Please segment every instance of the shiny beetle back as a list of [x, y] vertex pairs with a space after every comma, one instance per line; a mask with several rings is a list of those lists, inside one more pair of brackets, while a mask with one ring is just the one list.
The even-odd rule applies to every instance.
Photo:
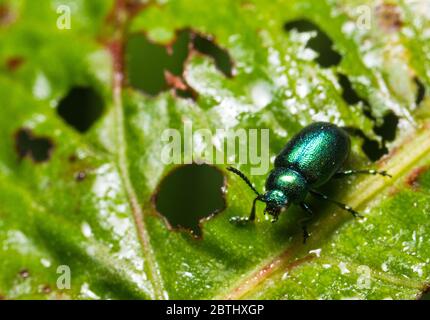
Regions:
[[350, 138], [344, 130], [330, 123], [318, 122], [306, 127], [290, 140], [275, 160], [275, 167], [280, 167], [293, 168], [305, 178], [310, 186], [317, 187], [327, 182], [340, 168], [344, 163], [347, 158], [350, 151]]

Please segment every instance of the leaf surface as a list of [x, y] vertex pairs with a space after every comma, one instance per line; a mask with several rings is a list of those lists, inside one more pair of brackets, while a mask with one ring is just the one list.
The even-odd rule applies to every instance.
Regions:
[[[21, 1], [1, 1], [0, 28], [0, 90], [2, 113], [0, 120], [0, 295], [7, 299], [46, 298], [105, 299], [197, 299], [228, 298], [289, 299], [412, 299], [426, 290], [429, 280], [430, 232], [430, 133], [429, 124], [430, 54], [428, 5], [424, 2], [376, 5], [370, 0], [365, 8], [362, 1], [218, 1], [175, 0], [136, 6], [124, 1], [62, 1], [71, 8], [71, 29], [58, 29], [57, 1]], [[248, 214], [254, 194], [239, 179], [226, 171], [226, 164], [216, 164], [225, 178], [224, 195], [226, 208], [201, 224], [202, 238], [196, 239], [188, 231], [173, 229], [154, 206], [154, 197], [161, 182], [176, 166], [164, 164], [161, 158], [164, 145], [160, 139], [168, 127], [182, 132], [188, 120], [195, 130], [270, 128], [270, 155], [272, 159], [294, 134], [313, 121], [326, 121], [354, 129], [352, 154], [346, 166], [353, 168], [373, 167], [391, 172], [393, 179], [365, 176], [332, 182], [323, 191], [364, 213], [365, 219], [357, 220], [333, 206], [309, 200], [318, 213], [310, 226], [311, 236], [304, 246], [298, 221], [303, 214], [298, 207], [289, 209], [275, 225], [263, 216], [259, 205], [256, 224], [240, 227], [228, 223], [229, 217]], [[59, 116], [56, 109], [73, 88], [91, 88], [103, 101], [103, 114], [88, 131], [81, 133]], [[37, 150], [26, 150], [18, 138], [24, 132], [28, 142], [43, 141], [48, 148], [46, 161], [34, 161]], [[71, 288], [61, 287], [59, 266], [69, 266], [71, 273]], [[263, 190], [265, 175], [251, 176], [258, 190]], [[208, 46], [187, 49], [197, 36]], [[368, 7], [370, 27], [361, 23]], [[310, 24], [319, 28], [319, 32], [301, 29]], [[249, 174], [252, 166], [244, 164], [239, 168]], [[329, 66], [319, 65], [318, 57], [327, 59]], [[322, 32], [333, 42], [328, 49]], [[195, 99], [178, 94], [183, 89]], [[165, 82], [165, 69], [173, 75]], [[337, 53], [341, 61], [329, 60]]]

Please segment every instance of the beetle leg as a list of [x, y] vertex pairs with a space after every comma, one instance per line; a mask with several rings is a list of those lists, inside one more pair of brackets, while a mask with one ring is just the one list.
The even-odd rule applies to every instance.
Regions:
[[357, 174], [363, 174], [380, 175], [382, 176], [393, 177], [385, 171], [379, 171], [371, 169], [366, 169], [364, 170], [349, 170], [338, 172], [334, 174], [333, 178], [341, 178], [352, 175]]
[[308, 216], [299, 220], [300, 223], [303, 231], [303, 242], [305, 245], [307, 238], [309, 238], [309, 234], [307, 228], [307, 223], [311, 220], [313, 215], [313, 211], [311, 209], [306, 203], [303, 202], [299, 204], [301, 207]]
[[256, 212], [256, 204], [257, 200], [260, 200], [260, 196], [257, 196], [253, 201], [253, 203], [250, 215], [248, 216], [250, 217], [237, 216], [231, 217], [230, 220], [231, 223], [242, 224], [249, 222], [251, 222], [255, 220]]
[[310, 190], [310, 193], [314, 196], [323, 200], [334, 203], [335, 204], [342, 209], [347, 211], [351, 213], [354, 217], [363, 218], [363, 216], [356, 211], [354, 209], [347, 205], [332, 199], [325, 195], [319, 192], [314, 190]]

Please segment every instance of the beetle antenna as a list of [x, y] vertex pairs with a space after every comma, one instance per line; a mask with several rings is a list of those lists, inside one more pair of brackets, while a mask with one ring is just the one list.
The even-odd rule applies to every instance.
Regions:
[[231, 167], [227, 167], [227, 171], [228, 170], [234, 173], [244, 180], [247, 185], [256, 193], [258, 197], [257, 198], [261, 196], [261, 195], [255, 188], [250, 181], [245, 175], [245, 174], [238, 170], [238, 169]]

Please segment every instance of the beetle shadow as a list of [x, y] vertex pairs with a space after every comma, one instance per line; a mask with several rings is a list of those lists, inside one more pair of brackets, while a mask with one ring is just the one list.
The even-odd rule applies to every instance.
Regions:
[[[281, 214], [288, 216], [278, 221], [283, 224], [283, 228], [276, 228], [274, 236], [280, 241], [287, 242], [292, 237], [303, 237], [303, 232], [300, 220], [307, 215], [299, 205], [293, 205]], [[310, 227], [323, 217], [329, 213], [328, 208], [334, 206], [332, 203], [316, 198], [309, 194], [308, 194], [304, 202], [309, 205], [314, 214], [307, 227]], [[342, 202], [339, 198], [342, 198], [342, 190], [346, 182], [342, 182], [343, 179], [332, 179], [328, 182], [316, 190], [326, 195], [332, 199]], [[311, 233], [310, 237], [312, 237]]]

